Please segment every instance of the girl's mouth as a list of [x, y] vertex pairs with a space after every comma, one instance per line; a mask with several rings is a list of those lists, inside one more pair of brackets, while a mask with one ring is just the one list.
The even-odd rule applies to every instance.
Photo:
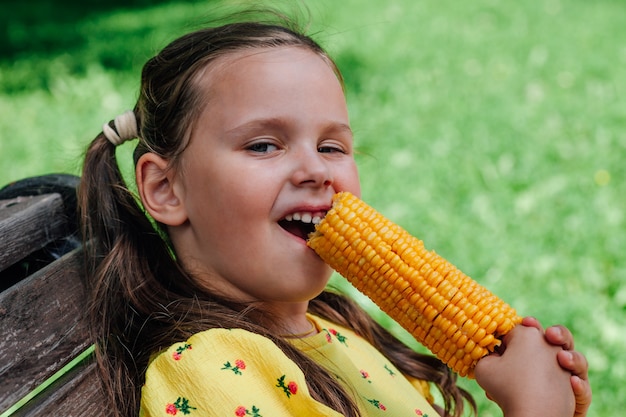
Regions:
[[288, 215], [277, 223], [281, 226], [281, 227], [291, 234], [296, 236], [304, 240], [308, 238], [309, 234], [315, 230], [315, 225], [319, 223], [326, 213], [320, 212], [296, 212]]

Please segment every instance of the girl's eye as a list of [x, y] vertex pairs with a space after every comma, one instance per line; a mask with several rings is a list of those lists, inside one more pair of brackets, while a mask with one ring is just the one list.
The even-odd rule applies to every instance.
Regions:
[[275, 145], [270, 143], [264, 142], [260, 142], [258, 143], [254, 143], [247, 147], [248, 150], [257, 153], [269, 153], [277, 150], [279, 148]]
[[318, 147], [318, 152], [321, 153], [333, 153], [337, 152], [341, 153], [345, 153], [345, 150], [338, 146], [331, 146], [325, 145], [327, 146], [322, 146]]

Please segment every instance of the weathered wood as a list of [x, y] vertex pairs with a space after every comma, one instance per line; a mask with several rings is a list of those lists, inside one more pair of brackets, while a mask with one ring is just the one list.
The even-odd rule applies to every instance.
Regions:
[[[23, 179], [0, 189], [0, 290], [0, 406], [0, 414], [10, 408], [71, 362], [92, 344], [87, 329], [85, 290], [82, 278], [82, 250], [78, 247], [76, 212], [76, 189], [78, 177], [60, 174]], [[91, 416], [102, 417], [110, 415], [98, 378], [93, 358], [89, 357], [67, 372], [15, 412], [12, 416]]]
[[0, 412], [5, 410], [69, 362], [91, 344], [85, 319], [85, 290], [80, 278], [82, 257], [81, 248], [67, 254], [0, 294], [0, 375]]
[[0, 271], [17, 262], [51, 242], [63, 237], [67, 232], [67, 219], [64, 213], [63, 201], [59, 194], [48, 194], [34, 197], [20, 197], [13, 199], [0, 201]]
[[105, 406], [106, 402], [97, 380], [96, 367], [94, 361], [86, 365], [73, 370], [47, 389], [41, 394], [15, 413], [13, 417], [46, 417], [50, 416], [81, 417], [87, 416], [94, 417], [102, 417], [110, 415], [110, 410]]

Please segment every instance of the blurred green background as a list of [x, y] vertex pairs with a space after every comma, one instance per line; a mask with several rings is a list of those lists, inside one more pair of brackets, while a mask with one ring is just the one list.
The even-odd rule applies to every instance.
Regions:
[[[364, 199], [517, 308], [521, 314], [537, 316], [544, 324], [563, 323], [575, 333], [577, 348], [587, 355], [594, 394], [590, 417], [621, 415], [626, 407], [626, 232], [626, 160], [626, 4], [620, 0], [538, 0], [533, 2], [392, 0], [386, 2], [350, 0], [305, 2], [312, 15], [311, 32], [333, 54], [344, 74], [353, 127], [356, 133]], [[25, 177], [53, 172], [79, 173], [82, 152], [104, 123], [135, 104], [142, 64], [166, 43], [228, 9], [233, 1], [65, 0], [2, 1], [0, 17], [0, 185]], [[473, 381], [463, 381], [480, 403], [480, 416], [500, 416]], [[372, 313], [405, 337], [400, 330], [372, 308]], [[119, 151], [128, 168], [128, 145]]]

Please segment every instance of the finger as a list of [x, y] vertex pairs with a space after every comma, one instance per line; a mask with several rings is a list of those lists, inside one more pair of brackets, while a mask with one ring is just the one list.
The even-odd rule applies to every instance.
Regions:
[[592, 400], [592, 394], [591, 387], [588, 380], [584, 380], [576, 376], [572, 376], [570, 380], [575, 397], [576, 402], [575, 411], [574, 417], [585, 417]]
[[493, 353], [480, 359], [476, 365], [474, 371], [475, 378], [478, 383], [485, 391], [489, 398], [489, 392], [491, 389], [491, 382], [494, 376], [498, 374], [498, 362], [501, 357], [498, 353]]
[[517, 346], [521, 346], [527, 343], [533, 343], [531, 338], [535, 337], [543, 339], [543, 331], [537, 320], [533, 318], [525, 318], [529, 324], [530, 325], [526, 325], [523, 321], [521, 326], [516, 326], [503, 337], [501, 339], [503, 345], [499, 351], [501, 355], [507, 348], [510, 343], [511, 339], [516, 338], [518, 334], [523, 335], [525, 334], [527, 336], [519, 336], [522, 340]]
[[554, 345], [561, 346], [566, 350], [574, 350], [574, 339], [572, 334], [569, 329], [564, 326], [560, 325], [556, 325], [547, 328], [545, 332], [546, 339], [549, 343]]
[[543, 332], [543, 328], [540, 323], [539, 320], [534, 317], [528, 316], [529, 317], [524, 317], [522, 321], [522, 325], [529, 327], [534, 327]]
[[584, 380], [588, 380], [588, 363], [586, 357], [582, 354], [576, 351], [561, 351], [557, 353], [557, 359], [560, 366], [565, 369], [569, 371], [574, 375]]

